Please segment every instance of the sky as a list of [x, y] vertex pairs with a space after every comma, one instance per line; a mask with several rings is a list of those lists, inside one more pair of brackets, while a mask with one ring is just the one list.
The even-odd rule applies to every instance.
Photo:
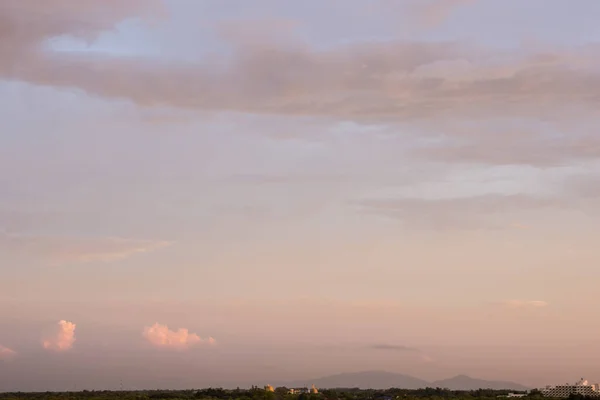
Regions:
[[433, 380], [463, 374], [483, 379], [512, 380], [532, 387], [600, 377], [596, 356], [600, 351], [600, 256], [595, 238], [600, 234], [600, 49], [600, 2], [594, 0], [255, 0], [0, 0], [0, 377], [0, 390], [39, 390], [177, 388], [258, 385], [362, 370], [386, 370]]

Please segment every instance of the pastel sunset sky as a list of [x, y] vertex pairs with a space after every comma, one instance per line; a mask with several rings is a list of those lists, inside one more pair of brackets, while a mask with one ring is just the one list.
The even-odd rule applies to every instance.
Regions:
[[169, 388], [263, 384], [364, 370], [387, 370], [433, 380], [460, 374], [537, 386], [573, 381], [581, 377], [600, 382], [600, 251], [600, 0], [0, 0], [0, 390], [31, 390]]

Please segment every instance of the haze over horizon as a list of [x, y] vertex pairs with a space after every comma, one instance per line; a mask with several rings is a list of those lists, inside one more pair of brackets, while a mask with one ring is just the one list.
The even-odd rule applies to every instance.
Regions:
[[574, 381], [581, 376], [599, 382], [600, 255], [594, 238], [600, 235], [600, 30], [600, 2], [593, 0], [288, 0], [0, 0], [0, 382], [0, 390], [55, 390], [97, 388], [172, 388], [212, 386], [229, 382], [281, 382], [366, 370], [387, 370], [433, 381], [461, 374], [488, 380], [513, 381], [531, 387]]

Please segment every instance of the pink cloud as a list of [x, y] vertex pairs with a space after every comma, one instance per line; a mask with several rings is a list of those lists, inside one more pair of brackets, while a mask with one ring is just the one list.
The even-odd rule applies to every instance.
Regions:
[[157, 347], [169, 348], [178, 350], [182, 350], [201, 344], [205, 344], [214, 345], [216, 342], [214, 338], [210, 337], [206, 339], [203, 339], [195, 333], [190, 333], [186, 328], [181, 328], [176, 331], [170, 330], [167, 325], [163, 325], [156, 323], [150, 327], [145, 327], [144, 330], [143, 335], [149, 343]]
[[17, 353], [13, 350], [4, 346], [0, 345], [0, 360], [6, 361], [12, 359]]
[[64, 320], [60, 320], [57, 324], [53, 331], [43, 339], [42, 344], [45, 349], [55, 351], [66, 351], [71, 349], [76, 339], [75, 334], [76, 324]]

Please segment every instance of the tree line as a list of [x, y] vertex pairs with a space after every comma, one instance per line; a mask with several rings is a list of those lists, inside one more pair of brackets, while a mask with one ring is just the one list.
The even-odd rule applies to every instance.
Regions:
[[[429, 388], [413, 390], [395, 388], [384, 390], [364, 390], [356, 388], [325, 389], [317, 393], [310, 393], [290, 394], [288, 388], [278, 387], [272, 392], [255, 386], [250, 389], [228, 389], [216, 388], [181, 390], [116, 391], [47, 392], [43, 393], [0, 393], [0, 400], [114, 400], [118, 399], [131, 400], [190, 400], [194, 399], [209, 400], [497, 400], [515, 391], [483, 389], [468, 391], [461, 391], [438, 388]], [[532, 390], [526, 394], [526, 400], [549, 400], [536, 390]], [[600, 400], [597, 398], [591, 398], [573, 393], [568, 400]]]

